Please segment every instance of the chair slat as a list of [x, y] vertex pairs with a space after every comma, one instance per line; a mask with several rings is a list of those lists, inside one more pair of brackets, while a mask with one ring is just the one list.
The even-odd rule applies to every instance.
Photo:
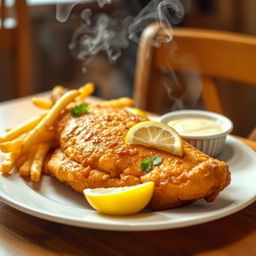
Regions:
[[[159, 68], [165, 68], [170, 61], [175, 70], [182, 70], [187, 69], [188, 72], [195, 67], [185, 66], [181, 63], [170, 60], [172, 59], [167, 59], [168, 51], [170, 52], [170, 48], [178, 46], [176, 54], [183, 55], [191, 53], [195, 56], [200, 66], [200, 72], [205, 75], [218, 78], [230, 80], [238, 82], [244, 82], [249, 84], [256, 85], [255, 67], [256, 47], [256, 38], [251, 36], [228, 33], [213, 31], [202, 31], [195, 29], [174, 29], [174, 40], [155, 49], [155, 66]], [[168, 54], [171, 58], [171, 53]]]

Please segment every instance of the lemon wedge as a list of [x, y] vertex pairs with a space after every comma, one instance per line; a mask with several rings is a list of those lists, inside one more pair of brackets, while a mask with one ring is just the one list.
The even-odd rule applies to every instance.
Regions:
[[154, 187], [154, 183], [152, 181], [132, 186], [120, 187], [102, 188], [86, 189], [83, 191], [86, 198], [88, 202], [93, 208], [102, 213], [113, 215], [129, 215], [134, 214], [144, 209], [149, 202], [153, 194]]
[[129, 107], [127, 107], [126, 110], [136, 115], [143, 117], [148, 118], [147, 114], [142, 110], [137, 108]]
[[167, 125], [163, 123], [154, 121], [144, 121], [146, 122], [141, 122], [137, 124], [130, 128], [126, 136], [126, 143], [137, 144], [155, 148], [171, 153], [178, 156], [183, 156], [183, 145], [182, 140], [180, 136], [174, 129]]

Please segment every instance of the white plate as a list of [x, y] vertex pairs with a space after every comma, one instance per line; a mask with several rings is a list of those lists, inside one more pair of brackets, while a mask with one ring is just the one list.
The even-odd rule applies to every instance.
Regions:
[[116, 217], [99, 214], [90, 208], [81, 194], [75, 192], [68, 187], [62, 184], [53, 178], [44, 175], [41, 184], [33, 184], [24, 180], [16, 173], [6, 177], [0, 175], [0, 199], [7, 204], [19, 210], [38, 217], [52, 221], [82, 227], [107, 230], [133, 231], [144, 230], [155, 230], [168, 229], [189, 226], [206, 222], [218, 219], [236, 212], [244, 208], [253, 202], [256, 198], [256, 188], [255, 184], [256, 176], [256, 153], [248, 147], [233, 137], [228, 136], [224, 151], [219, 157], [222, 160], [228, 162], [232, 173], [232, 182], [219, 196], [214, 203], [206, 203], [202, 200], [196, 202], [186, 207], [170, 210], [152, 212], [147, 211], [128, 217]]

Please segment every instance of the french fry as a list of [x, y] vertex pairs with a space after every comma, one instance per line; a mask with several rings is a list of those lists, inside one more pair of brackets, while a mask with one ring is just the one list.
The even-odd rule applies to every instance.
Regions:
[[16, 151], [18, 152], [12, 152], [8, 153], [6, 157], [0, 166], [0, 171], [5, 174], [8, 174], [14, 166], [15, 162], [17, 159], [20, 153], [20, 151]]
[[45, 115], [45, 113], [39, 116], [36, 116], [20, 124], [12, 129], [4, 135], [5, 136], [0, 137], [0, 143], [3, 142], [5, 142], [16, 138], [22, 134], [32, 129], [42, 120]]
[[6, 152], [11, 152], [15, 151], [20, 150], [24, 140], [27, 135], [26, 133], [19, 136], [19, 137], [13, 140], [1, 143], [0, 144], [0, 150], [3, 152], [8, 153]]
[[42, 168], [45, 157], [51, 146], [51, 143], [43, 143], [45, 144], [40, 144], [35, 155], [31, 165], [31, 170], [30, 172], [31, 180], [35, 182], [39, 182], [40, 180], [41, 175], [42, 171]]
[[[0, 150], [5, 153], [16, 151], [21, 149], [25, 139], [28, 134], [27, 133], [21, 135], [17, 138], [11, 141], [6, 142], [2, 143], [0, 143]], [[40, 137], [37, 141], [38, 143], [47, 142], [54, 140], [55, 136], [55, 133], [52, 131], [45, 131]]]
[[77, 90], [71, 90], [62, 96], [49, 111], [46, 115], [38, 124], [28, 135], [26, 139], [23, 144], [22, 153], [26, 152], [38, 139], [49, 127], [52, 126], [59, 114], [67, 105], [79, 95], [79, 91]]
[[53, 103], [54, 105], [55, 103], [67, 90], [68, 89], [66, 89], [62, 86], [55, 86], [52, 91], [50, 95], [50, 99]]
[[33, 159], [35, 155], [35, 150], [38, 150], [34, 148], [35, 149], [31, 150], [27, 157], [21, 166], [20, 165], [19, 171], [20, 175], [24, 177], [28, 177], [30, 174], [31, 167], [33, 160]]
[[[0, 167], [0, 171], [3, 173], [9, 173], [12, 167], [16, 166], [22, 176], [27, 176], [31, 175], [31, 179], [34, 181], [39, 181], [41, 176], [43, 161], [55, 138], [55, 132], [52, 130], [53, 124], [60, 113], [64, 109], [74, 100], [79, 96], [82, 99], [92, 93], [94, 89], [93, 84], [88, 84], [78, 90], [72, 90], [62, 95], [53, 106], [53, 102], [42, 100], [37, 98], [33, 100], [34, 104], [43, 108], [51, 109], [49, 111], [39, 116], [34, 117], [14, 127], [9, 128], [7, 133], [4, 136], [0, 137], [0, 150], [7, 153], [6, 157]], [[53, 90], [62, 93], [65, 89], [61, 87], [58, 87]]]
[[32, 100], [32, 103], [39, 108], [45, 109], [49, 109], [47, 110], [51, 109], [52, 105], [53, 107], [53, 102], [49, 100], [46, 100], [34, 97]]
[[76, 98], [78, 101], [82, 101], [83, 100], [94, 92], [94, 84], [92, 83], [88, 83], [86, 84], [79, 89], [80, 95]]
[[28, 154], [21, 154], [18, 158], [15, 164], [16, 168], [19, 169], [24, 163], [27, 159], [28, 158]]
[[41, 138], [38, 138], [37, 142], [40, 143], [49, 142], [54, 140], [55, 139], [55, 135], [54, 131], [53, 131], [48, 130], [44, 131], [40, 137]]
[[127, 107], [133, 105], [134, 103], [132, 99], [127, 97], [123, 97], [123, 98], [116, 99], [108, 101], [105, 101], [99, 104], [102, 106], [109, 106], [119, 108]]

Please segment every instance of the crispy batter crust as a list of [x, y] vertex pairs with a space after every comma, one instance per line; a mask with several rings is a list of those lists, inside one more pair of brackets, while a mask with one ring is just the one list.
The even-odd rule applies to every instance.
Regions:
[[[208, 201], [213, 201], [222, 189], [223, 189], [230, 183], [230, 174], [227, 164], [218, 160], [211, 158], [193, 147], [184, 141], [184, 157], [178, 157], [166, 152], [159, 150], [138, 145], [132, 145], [125, 143], [125, 136], [130, 127], [146, 119], [135, 115], [123, 109], [118, 109], [110, 107], [90, 106], [89, 113], [78, 118], [74, 118], [68, 113], [64, 114], [57, 124], [57, 131], [60, 144], [60, 148], [56, 149], [50, 156], [46, 164], [46, 173], [51, 174], [61, 181], [69, 185], [78, 192], [82, 192], [84, 188], [128, 186], [152, 180], [155, 184], [154, 194], [148, 207], [152, 209], [165, 209], [179, 206], [192, 201], [203, 198]], [[141, 161], [146, 158], [154, 156], [162, 156], [163, 162], [159, 165], [154, 167], [149, 173], [145, 173], [141, 170], [140, 165]]]

